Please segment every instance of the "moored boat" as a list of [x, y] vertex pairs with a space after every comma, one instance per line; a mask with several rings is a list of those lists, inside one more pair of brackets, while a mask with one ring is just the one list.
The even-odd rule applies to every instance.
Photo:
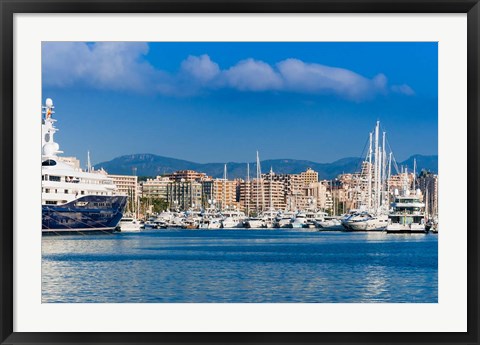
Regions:
[[429, 230], [425, 217], [425, 204], [420, 201], [420, 191], [418, 190], [416, 194], [411, 195], [407, 189], [401, 197], [396, 190], [395, 201], [392, 203], [393, 211], [389, 214], [390, 223], [386, 229], [387, 233], [427, 233]]
[[116, 194], [116, 186], [103, 170], [95, 170], [88, 164], [87, 172], [62, 159], [58, 144], [54, 140], [54, 135], [57, 129], [53, 124], [57, 121], [53, 119], [54, 109], [52, 99], [47, 99], [43, 108], [42, 129], [42, 235], [63, 234], [112, 233], [122, 219], [128, 196]]

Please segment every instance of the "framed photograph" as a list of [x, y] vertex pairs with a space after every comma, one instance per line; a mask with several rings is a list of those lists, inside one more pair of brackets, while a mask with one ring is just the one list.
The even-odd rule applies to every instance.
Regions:
[[291, 1], [213, 2], [121, 1], [70, 2], [61, 1], [1, 1], [1, 92], [2, 105], [1, 166], [1, 344], [140, 343], [316, 343], [320, 344], [425, 343], [478, 344], [478, 214], [479, 1], [318, 1], [299, 3]]

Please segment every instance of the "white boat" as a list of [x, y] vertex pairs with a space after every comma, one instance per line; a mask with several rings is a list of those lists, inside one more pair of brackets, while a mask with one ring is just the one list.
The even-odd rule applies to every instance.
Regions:
[[249, 219], [248, 217], [244, 224], [246, 228], [257, 229], [263, 228], [265, 227], [265, 223], [263, 218], [259, 217], [250, 217]]
[[[254, 217], [250, 217], [245, 220], [244, 224], [246, 228], [256, 229], [265, 228], [269, 226], [269, 219], [268, 215], [261, 212], [265, 207], [264, 193], [263, 186], [263, 178], [261, 173], [261, 169], [259, 156], [259, 152], [257, 150], [256, 157], [256, 180], [257, 186], [260, 190], [256, 194], [256, 211], [257, 215]], [[269, 227], [273, 226], [273, 219], [276, 217], [274, 216], [270, 219], [272, 224]]]
[[295, 214], [294, 212], [288, 211], [284, 212], [278, 213], [275, 219], [274, 227], [279, 228], [290, 228], [291, 226], [292, 219], [294, 218]]
[[416, 194], [410, 195], [408, 191], [402, 196], [396, 195], [394, 202], [392, 203], [393, 211], [389, 214], [390, 223], [386, 229], [387, 233], [426, 233], [429, 229], [426, 224], [425, 213], [425, 204], [420, 201], [420, 191], [418, 190]]
[[221, 220], [221, 218], [217, 217], [213, 217], [215, 218], [204, 218], [200, 221], [198, 229], [220, 229], [222, 225]]
[[226, 211], [222, 212], [222, 214], [223, 218], [224, 217], [221, 222], [222, 224], [222, 228], [243, 228], [246, 217], [244, 213], [240, 211]]
[[120, 221], [118, 226], [121, 232], [137, 232], [142, 231], [143, 225], [143, 223], [135, 218], [135, 217], [124, 216]]
[[201, 220], [198, 220], [194, 218], [188, 218], [184, 220], [182, 228], [185, 229], [198, 229], [200, 225]]
[[325, 218], [326, 213], [321, 211], [306, 211], [305, 213], [307, 221], [305, 225], [304, 224], [304, 228], [315, 228], [317, 227], [317, 223], [323, 221]]
[[182, 228], [187, 229], [198, 229], [200, 225], [201, 219], [202, 221], [202, 216], [201, 212], [189, 210], [190, 211], [185, 212], [185, 216], [182, 223]]
[[369, 147], [366, 159], [362, 165], [362, 172], [365, 176], [360, 179], [365, 184], [362, 191], [363, 199], [358, 211], [352, 212], [349, 216], [342, 219], [342, 224], [347, 231], [381, 231], [385, 230], [388, 224], [388, 201], [389, 193], [387, 180], [389, 180], [391, 168], [391, 163], [392, 153], [389, 154], [389, 161], [387, 165], [386, 138], [386, 133], [383, 131], [383, 139], [381, 144], [379, 139], [380, 129], [380, 122], [377, 121], [374, 131], [369, 134]]
[[200, 221], [199, 224], [199, 229], [220, 229], [222, 226], [222, 217], [216, 210], [212, 208], [204, 211], [201, 216], [202, 216]]
[[58, 131], [54, 125], [56, 121], [53, 117], [54, 111], [53, 100], [47, 99], [42, 111], [42, 158], [41, 174], [42, 196], [42, 235], [63, 234], [77, 234], [113, 232], [121, 219], [127, 202], [127, 195], [117, 195], [117, 189], [112, 179], [108, 177], [104, 170], [93, 170], [88, 159], [88, 166], [86, 171], [66, 162], [62, 159], [58, 144], [54, 140], [54, 134]]
[[147, 230], [158, 229], [158, 225], [159, 224], [155, 223], [156, 217], [150, 217], [144, 222], [143, 227], [143, 229]]
[[275, 220], [278, 214], [278, 211], [271, 209], [261, 213], [260, 218], [262, 218], [263, 222], [263, 228], [273, 228], [274, 226]]
[[388, 215], [384, 214], [374, 215], [367, 212], [361, 212], [355, 214], [351, 216], [346, 220], [342, 224], [350, 231], [382, 231], [386, 229], [389, 221]]
[[341, 220], [334, 217], [325, 217], [324, 220], [316, 221], [316, 226], [322, 230], [329, 231], [338, 231], [343, 230], [345, 229], [342, 224]]
[[291, 222], [289, 227], [292, 228], [303, 228], [306, 226], [307, 222], [307, 218], [305, 213], [300, 211], [294, 216], [294, 217]]

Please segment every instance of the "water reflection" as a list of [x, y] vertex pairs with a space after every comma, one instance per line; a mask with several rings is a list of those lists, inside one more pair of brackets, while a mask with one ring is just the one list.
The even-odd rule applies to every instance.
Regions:
[[395, 236], [384, 234], [298, 232], [292, 231], [181, 231], [177, 230], [95, 236], [42, 238], [42, 302], [224, 302], [425, 302], [436, 303], [438, 298], [437, 261], [437, 237], [433, 235], [411, 236]]

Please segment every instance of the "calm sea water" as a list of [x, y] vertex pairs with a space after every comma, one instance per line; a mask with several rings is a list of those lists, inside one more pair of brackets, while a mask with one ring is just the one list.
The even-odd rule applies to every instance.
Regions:
[[400, 235], [377, 233], [313, 232], [275, 230], [153, 230], [137, 233], [121, 233], [110, 235], [48, 237], [42, 238], [42, 302], [114, 303], [215, 302], [257, 303], [286, 302], [339, 302], [343, 303], [376, 302], [419, 302], [436, 303], [438, 299], [438, 284], [437, 235]]

